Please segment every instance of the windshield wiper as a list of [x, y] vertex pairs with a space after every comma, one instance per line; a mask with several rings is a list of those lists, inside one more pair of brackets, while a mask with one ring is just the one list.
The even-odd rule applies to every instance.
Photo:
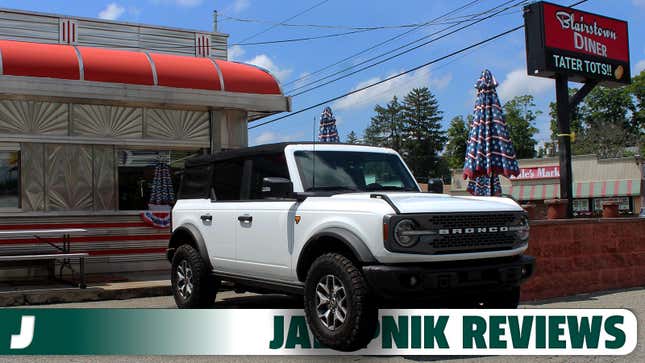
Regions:
[[314, 191], [345, 191], [358, 192], [359, 190], [355, 188], [344, 186], [317, 186], [315, 187], [311, 187], [306, 189], [307, 192]]
[[407, 187], [391, 186], [383, 186], [379, 187], [366, 189], [369, 191], [418, 191], [415, 189]]

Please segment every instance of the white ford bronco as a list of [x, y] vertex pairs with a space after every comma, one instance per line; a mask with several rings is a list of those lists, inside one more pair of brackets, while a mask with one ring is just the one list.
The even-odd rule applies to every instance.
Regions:
[[167, 255], [172, 264], [171, 280], [176, 304], [182, 308], [212, 306], [221, 281], [228, 281], [244, 291], [271, 292], [304, 295], [304, 307], [310, 329], [323, 346], [346, 351], [363, 348], [375, 334], [378, 306], [424, 304], [429, 300], [450, 296], [448, 307], [479, 306], [495, 308], [515, 308], [519, 300], [519, 285], [533, 273], [534, 259], [523, 254], [528, 245], [529, 227], [525, 211], [511, 199], [492, 197], [456, 197], [443, 194], [423, 193], [400, 156], [394, 150], [364, 146], [336, 144], [280, 143], [229, 151], [187, 159], [177, 202], [172, 211], [172, 232]]

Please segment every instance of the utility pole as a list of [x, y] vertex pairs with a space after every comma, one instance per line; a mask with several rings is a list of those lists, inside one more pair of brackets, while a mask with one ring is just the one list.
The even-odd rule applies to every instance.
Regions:
[[567, 218], [572, 218], [573, 214], [573, 188], [571, 154], [571, 140], [572, 134], [570, 128], [570, 120], [573, 111], [584, 98], [599, 82], [598, 80], [587, 80], [582, 88], [569, 98], [568, 91], [568, 76], [565, 74], [559, 74], [555, 77], [556, 87], [556, 97], [558, 124], [559, 155], [560, 171], [560, 198], [568, 200], [567, 213]]

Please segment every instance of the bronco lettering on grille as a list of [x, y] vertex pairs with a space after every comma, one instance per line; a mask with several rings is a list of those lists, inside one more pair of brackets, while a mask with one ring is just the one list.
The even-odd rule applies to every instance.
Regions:
[[439, 235], [460, 234], [488, 233], [508, 232], [510, 227], [504, 226], [499, 227], [495, 226], [496, 227], [488, 227], [466, 228], [439, 229], [438, 232]]

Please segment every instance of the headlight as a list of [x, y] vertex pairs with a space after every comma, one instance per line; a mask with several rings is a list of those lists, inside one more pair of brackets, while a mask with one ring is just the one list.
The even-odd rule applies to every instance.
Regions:
[[517, 231], [517, 235], [521, 241], [525, 241], [528, 240], [529, 236], [529, 222], [528, 217], [524, 214], [521, 221], [521, 225], [517, 228], [516, 233]]
[[413, 220], [409, 219], [403, 219], [397, 223], [394, 229], [394, 238], [397, 243], [403, 247], [410, 247], [417, 243], [419, 239], [419, 236], [407, 232], [413, 232], [416, 228], [416, 224]]

